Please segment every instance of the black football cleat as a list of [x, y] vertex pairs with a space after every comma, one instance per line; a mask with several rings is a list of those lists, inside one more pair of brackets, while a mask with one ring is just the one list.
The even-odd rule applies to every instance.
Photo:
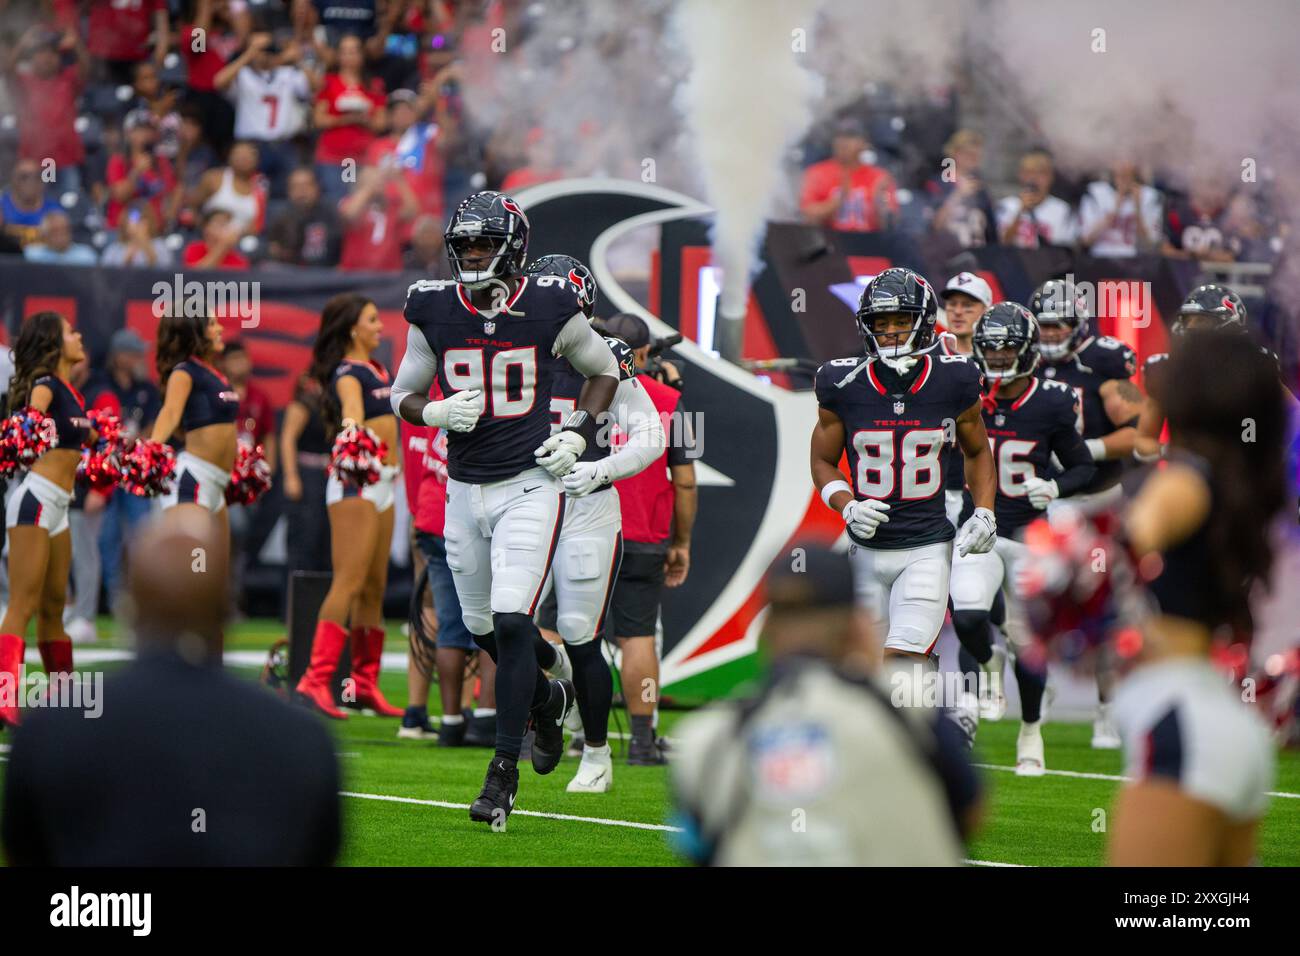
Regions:
[[481, 792], [471, 805], [469, 813], [471, 820], [486, 823], [504, 829], [506, 820], [513, 809], [518, 787], [519, 776], [517, 766], [494, 755], [490, 763]]
[[564, 736], [563, 723], [569, 711], [574, 705], [576, 698], [573, 684], [565, 679], [551, 680], [551, 698], [546, 705], [538, 708], [532, 714], [532, 728], [535, 732], [531, 750], [531, 761], [536, 774], [545, 775], [553, 771], [563, 757], [564, 749]]

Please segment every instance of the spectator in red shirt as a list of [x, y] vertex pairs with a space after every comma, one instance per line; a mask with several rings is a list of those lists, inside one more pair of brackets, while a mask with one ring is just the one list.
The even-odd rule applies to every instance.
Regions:
[[239, 231], [234, 227], [229, 213], [223, 210], [214, 210], [205, 216], [203, 223], [202, 239], [193, 241], [186, 246], [182, 255], [184, 265], [201, 269], [214, 268], [240, 270], [249, 268], [249, 261], [234, 249], [240, 237]]
[[804, 217], [808, 222], [837, 230], [856, 231], [873, 231], [886, 228], [898, 211], [894, 180], [890, 174], [881, 168], [864, 163], [860, 156], [869, 147], [864, 128], [857, 121], [846, 119], [837, 124], [833, 137], [831, 158], [808, 167], [804, 174], [800, 205]]
[[[90, 52], [99, 60], [104, 61], [111, 81], [118, 85], [131, 85], [134, 65], [152, 55], [155, 62], [161, 67], [171, 41], [168, 11], [166, 0], [90, 0], [88, 34]], [[152, 51], [149, 44], [151, 31], [153, 35]]]
[[242, 342], [236, 340], [226, 344], [222, 357], [222, 370], [240, 398], [236, 421], [238, 435], [254, 443], [263, 445], [267, 461], [273, 472], [276, 467], [278, 444], [275, 433], [275, 416], [270, 396], [251, 381], [253, 363], [251, 357]]
[[[79, 190], [81, 185], [80, 166], [84, 159], [84, 147], [74, 125], [77, 114], [76, 103], [88, 69], [88, 57], [76, 31], [67, 31], [63, 37], [39, 25], [27, 31], [8, 62], [4, 63], [4, 72], [16, 94], [20, 115], [19, 157], [43, 163], [47, 159], [53, 159], [55, 179], [62, 188]], [[60, 51], [60, 44], [71, 46], [76, 55], [76, 63], [64, 64]], [[26, 56], [30, 58], [25, 68], [17, 63]]]
[[[381, 166], [387, 163], [396, 163], [419, 200], [422, 212], [440, 220], [444, 218], [443, 183], [444, 167], [442, 130], [440, 124], [423, 119], [438, 104], [438, 86], [431, 81], [422, 85], [420, 94], [408, 89], [395, 89], [388, 97], [388, 134], [378, 138], [372, 143], [366, 154], [366, 166]], [[409, 240], [409, 228], [402, 236]]]
[[244, 44], [251, 31], [251, 19], [241, 3], [238, 8], [228, 0], [193, 0], [191, 14], [182, 24], [180, 49], [188, 68], [188, 88], [186, 102], [201, 109], [206, 138], [219, 155], [223, 155], [233, 138], [235, 115], [233, 104], [216, 89], [215, 78]]
[[313, 116], [315, 128], [319, 131], [315, 156], [321, 188], [326, 198], [339, 199], [346, 191], [343, 163], [350, 160], [354, 170], [362, 164], [368, 148], [385, 126], [385, 93], [382, 81], [369, 75], [366, 69], [361, 38], [349, 35], [340, 39], [338, 46], [338, 70], [327, 74], [316, 99]]
[[398, 166], [390, 164], [385, 167], [368, 167], [364, 169], [357, 189], [339, 204], [339, 213], [345, 229], [340, 265], [340, 269], [360, 271], [400, 271], [402, 267], [402, 225], [413, 220], [419, 213], [419, 202]]
[[171, 212], [171, 194], [176, 187], [176, 179], [171, 162], [165, 157], [158, 156], [154, 151], [157, 139], [156, 121], [148, 110], [136, 110], [128, 114], [124, 122], [126, 142], [124, 152], [119, 152], [109, 159], [106, 175], [110, 198], [108, 202], [106, 220], [109, 228], [115, 229], [126, 205], [137, 198], [151, 203], [158, 221], [166, 224], [166, 215]]

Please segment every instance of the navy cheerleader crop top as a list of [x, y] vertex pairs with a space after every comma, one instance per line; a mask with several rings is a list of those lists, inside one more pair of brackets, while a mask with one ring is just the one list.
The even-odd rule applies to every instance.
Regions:
[[33, 381], [33, 387], [44, 386], [51, 390], [52, 398], [45, 414], [55, 422], [59, 448], [79, 450], [90, 434], [90, 422], [86, 415], [84, 399], [69, 383], [54, 375], [44, 375]]
[[236, 420], [239, 404], [238, 394], [225, 377], [205, 362], [197, 359], [187, 359], [177, 364], [173, 370], [185, 371], [192, 379], [192, 387], [182, 414], [181, 426], [186, 432], [216, 424], [233, 424]]
[[391, 384], [386, 370], [377, 362], [359, 362], [345, 359], [336, 369], [333, 379], [336, 393], [339, 379], [350, 376], [357, 379], [362, 389], [364, 416], [365, 420], [394, 415], [390, 402]]

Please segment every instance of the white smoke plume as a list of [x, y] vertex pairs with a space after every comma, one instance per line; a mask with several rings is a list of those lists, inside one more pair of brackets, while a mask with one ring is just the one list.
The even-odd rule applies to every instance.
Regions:
[[[1044, 4], [1036, 0], [911, 0], [906, 5], [875, 0], [628, 0], [595, 4], [537, 0], [524, 8], [526, 29], [511, 34], [509, 56], [470, 51], [493, 81], [485, 86], [465, 85], [470, 114], [491, 131], [541, 128], [555, 141], [555, 166], [566, 175], [641, 178], [701, 198], [719, 210], [714, 249], [727, 280], [723, 312], [742, 311], [745, 284], [766, 216], [797, 218], [799, 166], [787, 147], [861, 98], [864, 89], [889, 89], [900, 109], [955, 86], [963, 104], [962, 121], [980, 127], [982, 115], [1021, 129], [1020, 144], [1002, 140], [988, 127], [985, 174], [1009, 190], [1017, 147], [1035, 141], [1051, 147], [1063, 172], [1091, 178], [1116, 159], [1130, 158], [1176, 184], [1186, 184], [1194, 169], [1213, 173], [1271, 203], [1286, 223], [1300, 219], [1300, 59], [1293, 51], [1300, 28], [1300, 4], [1292, 0], [1150, 0], [1091, 0], [1086, 4]], [[794, 29], [807, 30], [806, 53], [792, 53]], [[1254, 160], [1256, 183], [1242, 181], [1243, 161]], [[1300, 300], [1300, 271], [1295, 272], [1293, 301]]]
[[1266, 159], [1260, 152], [1282, 147], [1275, 134], [1295, 124], [1300, 112], [1300, 58], [1295, 55], [1295, 37], [1300, 34], [1300, 5], [1290, 0], [1249, 0], [1229, 4], [1214, 0], [1185, 0], [1138, 4], [1122, 0], [1095, 0], [1079, 5], [1042, 4], [1029, 0], [996, 0], [980, 19], [978, 34], [1010, 73], [1037, 120], [1044, 138], [1068, 168], [1100, 168], [1124, 154], [1144, 165], [1175, 172], [1206, 163], [1239, 175], [1244, 158]]
[[718, 210], [713, 232], [713, 261], [724, 273], [719, 308], [722, 315], [736, 317], [744, 314], [751, 270], [775, 197], [787, 188], [785, 156], [811, 125], [819, 82], [803, 63], [819, 0], [682, 0], [673, 26], [689, 54], [691, 71], [680, 101], [700, 167], [707, 200]]

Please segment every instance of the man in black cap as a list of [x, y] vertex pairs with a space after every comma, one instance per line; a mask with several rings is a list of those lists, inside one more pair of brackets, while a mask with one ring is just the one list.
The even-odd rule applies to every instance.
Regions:
[[174, 513], [141, 534], [130, 572], [130, 596], [138, 659], [104, 681], [96, 711], [68, 708], [31, 711], [15, 735], [6, 776], [0, 838], [10, 864], [46, 866], [329, 865], [340, 842], [339, 779], [332, 738], [316, 720], [282, 702], [264, 688], [221, 670], [222, 628], [228, 578], [221, 539], [210, 517]]
[[855, 606], [850, 563], [820, 544], [804, 542], [777, 557], [765, 581], [770, 612], [760, 641], [770, 666], [757, 692], [748, 698], [715, 705], [681, 722], [673, 767], [673, 794], [684, 829], [677, 848], [696, 863], [712, 865], [959, 865], [978, 811], [978, 789], [961, 736], [952, 721], [924, 708], [895, 708], [876, 675], [881, 649], [863, 612]]
[[[623, 312], [604, 321], [604, 331], [623, 340], [633, 351], [640, 381], [660, 415], [668, 445], [661, 459], [637, 474], [616, 483], [622, 518], [623, 552], [608, 613], [605, 635], [622, 649], [621, 679], [632, 732], [628, 752], [629, 765], [660, 765], [668, 762], [654, 728], [660, 681], [657, 633], [663, 588], [683, 585], [689, 572], [691, 536], [697, 507], [694, 461], [695, 441], [689, 419], [681, 405], [680, 374], [673, 368], [677, 389], [647, 372], [651, 341], [649, 329], [640, 317]], [[582, 752], [576, 739], [569, 752]]]

